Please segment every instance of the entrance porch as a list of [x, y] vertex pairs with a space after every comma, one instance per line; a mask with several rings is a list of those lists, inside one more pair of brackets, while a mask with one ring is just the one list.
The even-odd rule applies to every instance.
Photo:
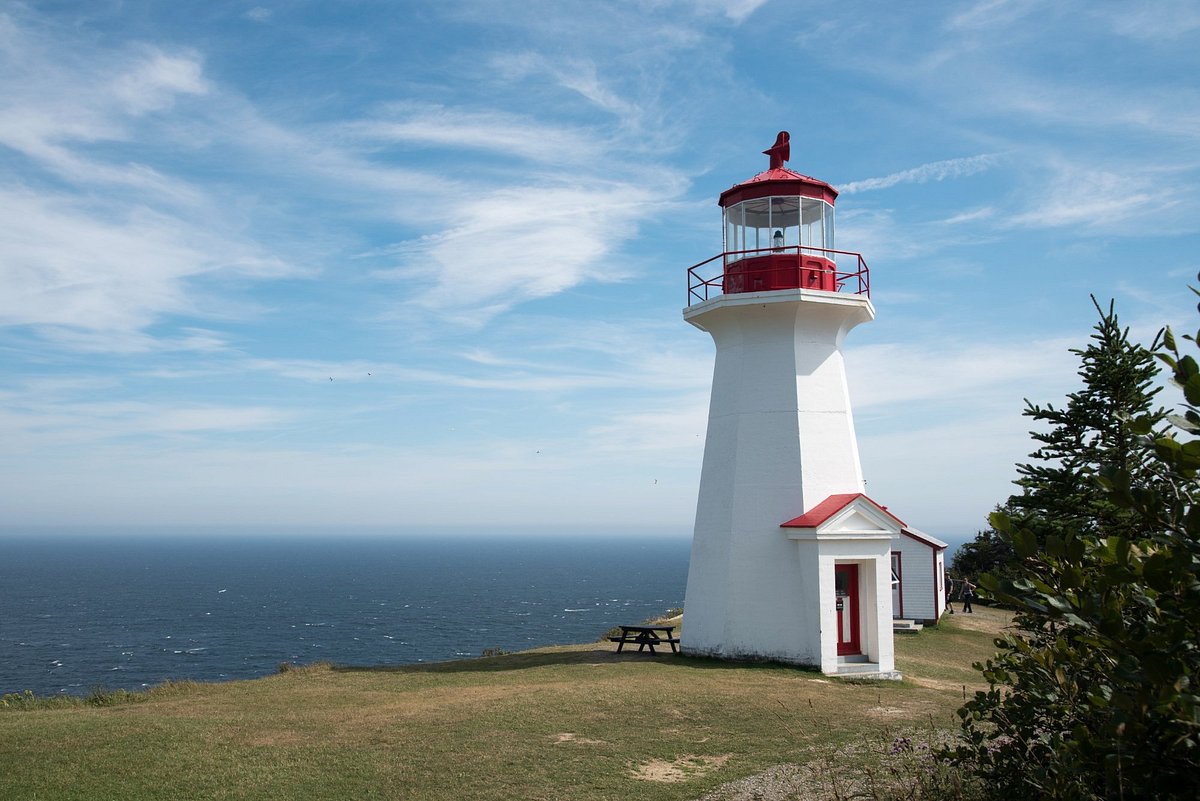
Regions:
[[820, 644], [820, 669], [828, 675], [850, 675], [898, 679], [901, 675], [895, 671], [892, 625], [891, 540], [903, 525], [883, 507], [861, 494], [832, 496], [801, 517], [783, 524], [790, 539], [797, 542], [804, 560], [813, 559], [818, 565]]

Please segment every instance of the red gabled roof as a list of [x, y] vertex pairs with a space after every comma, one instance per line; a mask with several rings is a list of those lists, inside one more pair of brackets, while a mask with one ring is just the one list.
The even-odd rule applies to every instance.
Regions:
[[800, 516], [781, 524], [781, 527], [816, 528], [856, 500], [862, 498], [898, 523], [902, 527], [906, 527], [905, 523], [881, 505], [871, 499], [863, 493], [833, 494]]

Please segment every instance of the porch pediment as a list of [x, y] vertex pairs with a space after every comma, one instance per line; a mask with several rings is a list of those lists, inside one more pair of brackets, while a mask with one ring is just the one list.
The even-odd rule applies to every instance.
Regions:
[[862, 493], [831, 496], [804, 514], [781, 524], [781, 528], [789, 529], [788, 538], [795, 540], [889, 540], [904, 528], [904, 523], [882, 506]]

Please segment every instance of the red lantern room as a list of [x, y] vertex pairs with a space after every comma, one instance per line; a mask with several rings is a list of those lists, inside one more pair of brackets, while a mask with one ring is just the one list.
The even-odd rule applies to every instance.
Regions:
[[767, 170], [723, 192], [718, 201], [723, 210], [724, 224], [723, 272], [720, 279], [702, 279], [696, 271], [716, 258], [692, 268], [689, 284], [689, 304], [708, 299], [718, 287], [726, 294], [792, 289], [839, 291], [856, 278], [849, 290], [869, 295], [867, 268], [859, 254], [834, 249], [834, 203], [839, 192], [826, 182], [790, 170], [783, 165], [790, 157], [789, 133], [780, 132], [774, 145], [763, 153], [771, 159]]

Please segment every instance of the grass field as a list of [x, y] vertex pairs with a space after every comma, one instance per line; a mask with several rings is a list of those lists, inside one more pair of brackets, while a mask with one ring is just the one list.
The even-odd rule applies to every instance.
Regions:
[[991, 639], [1008, 618], [984, 607], [975, 617], [960, 614], [921, 634], [896, 637], [897, 667], [906, 675], [903, 682], [845, 682], [782, 666], [739, 665], [675, 656], [617, 655], [611, 643], [565, 646], [489, 658], [401, 668], [350, 668], [316, 665], [253, 681], [165, 685], [145, 694], [111, 697], [108, 704], [12, 703], [0, 708], [0, 799], [337, 799], [694, 799], [721, 785], [783, 763], [803, 763], [844, 746], [886, 743], [898, 734], [957, 728], [956, 708], [979, 681], [970, 664], [992, 653]]

